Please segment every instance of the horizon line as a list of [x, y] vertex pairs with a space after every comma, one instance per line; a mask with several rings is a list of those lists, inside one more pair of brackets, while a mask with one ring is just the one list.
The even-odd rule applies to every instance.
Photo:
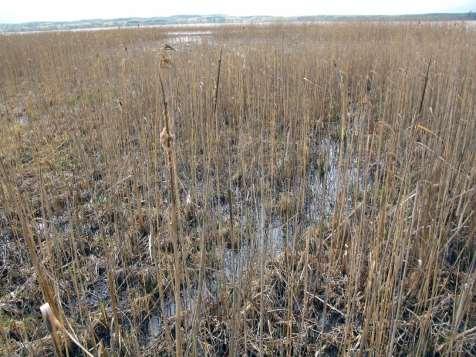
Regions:
[[115, 20], [138, 19], [144, 20], [148, 19], [161, 18], [186, 17], [202, 17], [217, 16], [242, 18], [253, 17], [259, 17], [278, 18], [288, 19], [302, 17], [315, 17], [319, 16], [326, 17], [389, 17], [412, 16], [439, 15], [460, 15], [471, 14], [476, 11], [476, 10], [466, 10], [468, 11], [452, 12], [443, 11], [441, 12], [422, 12], [408, 13], [386, 14], [320, 14], [298, 15], [289, 16], [283, 15], [233, 15], [216, 13], [204, 14], [177, 14], [165, 16], [153, 16], [143, 17], [139, 16], [123, 17], [115, 17], [107, 18], [109, 17], [86, 18], [74, 20], [38, 20], [15, 22], [2, 22], [5, 20], [0, 20], [0, 25], [22, 25], [29, 24], [52, 23], [72, 23], [86, 21], [111, 21]]

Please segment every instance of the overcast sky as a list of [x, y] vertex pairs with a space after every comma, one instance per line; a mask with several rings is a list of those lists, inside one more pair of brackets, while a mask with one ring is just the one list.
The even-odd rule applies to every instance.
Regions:
[[291, 0], [287, 1], [271, 0], [177, 0], [36, 0], [0, 0], [0, 22], [56, 21], [101, 18], [166, 16], [181, 14], [215, 14], [238, 15], [270, 15], [285, 16], [334, 14], [338, 15], [347, 14], [399, 14], [441, 12], [465, 12], [476, 9], [476, 0], [375, 0]]

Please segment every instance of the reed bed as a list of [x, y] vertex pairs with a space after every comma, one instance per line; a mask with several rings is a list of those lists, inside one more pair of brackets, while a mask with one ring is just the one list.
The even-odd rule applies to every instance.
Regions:
[[214, 355], [322, 355], [476, 355], [476, 251], [476, 37], [473, 28], [454, 23], [338, 23], [334, 24], [266, 25], [69, 32], [0, 36], [0, 354], [5, 356], [90, 355], [99, 356]]

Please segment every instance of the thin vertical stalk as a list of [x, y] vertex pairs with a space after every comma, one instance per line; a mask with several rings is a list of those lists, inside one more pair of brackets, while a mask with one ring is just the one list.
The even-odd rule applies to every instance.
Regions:
[[169, 172], [169, 182], [172, 202], [171, 227], [172, 241], [174, 253], [174, 294], [176, 309], [175, 329], [176, 341], [176, 356], [180, 357], [183, 355], [182, 348], [182, 333], [181, 328], [182, 314], [181, 293], [180, 295], [181, 285], [181, 257], [179, 253], [179, 230], [178, 226], [179, 216], [179, 199], [177, 185], [177, 177], [175, 161], [174, 140], [171, 131], [172, 126], [162, 77], [159, 68], [159, 78], [164, 110], [165, 125], [163, 130], [160, 135], [160, 140], [166, 154]]

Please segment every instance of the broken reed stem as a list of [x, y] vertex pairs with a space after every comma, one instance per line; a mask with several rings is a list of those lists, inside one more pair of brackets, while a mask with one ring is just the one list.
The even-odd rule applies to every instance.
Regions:
[[[205, 247], [206, 234], [209, 230], [210, 222], [210, 218], [207, 214], [203, 219], [203, 229], [201, 233], [200, 250], [199, 272], [198, 283], [198, 299], [194, 313], [192, 329], [192, 356], [198, 356], [197, 344], [199, 329], [199, 321], [203, 299], [203, 291], [205, 275], [205, 261], [206, 245]], [[209, 187], [211, 186], [210, 179], [210, 170], [205, 170], [205, 181], [203, 193], [204, 209], [205, 213], [209, 211], [208, 202], [207, 198], [209, 194]], [[211, 166], [210, 150], [207, 150], [206, 161], [205, 167], [210, 168]]]
[[216, 78], [215, 83], [214, 103], [213, 106], [213, 118], [215, 122], [215, 149], [217, 150], [216, 154], [218, 154], [219, 147], [218, 142], [219, 144], [219, 129], [217, 111], [218, 95], [219, 91], [220, 77], [221, 70], [222, 54], [222, 48], [220, 51]]
[[213, 112], [216, 117], [217, 109], [218, 95], [220, 79], [221, 68], [222, 58], [222, 53], [223, 49], [220, 49], [220, 50], [217, 73], [215, 90], [214, 101], [214, 105]]
[[61, 357], [63, 356], [63, 344], [61, 340], [61, 336], [58, 333], [58, 329], [61, 324], [59, 322], [56, 317], [55, 317], [49, 304], [45, 302], [40, 308], [41, 313], [44, 320], [51, 335], [55, 351], [56, 356]]
[[61, 338], [58, 332], [61, 331], [67, 335], [71, 340], [74, 343], [89, 357], [94, 357], [77, 339], [74, 335], [70, 333], [58, 319], [53, 312], [51, 307], [49, 303], [44, 303], [40, 308], [41, 313], [43, 318], [52, 337], [56, 352], [58, 356], [63, 356]]
[[[258, 215], [259, 225], [258, 231], [259, 243], [260, 254], [259, 263], [259, 273], [260, 295], [260, 303], [259, 307], [260, 311], [259, 316], [258, 332], [259, 344], [259, 356], [261, 357], [264, 355], [263, 350], [263, 335], [264, 313], [265, 309], [264, 305], [265, 301], [264, 282], [264, 274], [265, 263], [264, 259], [265, 253], [264, 247], [265, 243], [265, 214], [264, 203], [261, 201]], [[261, 177], [260, 184], [261, 195], [263, 195], [264, 187], [264, 181]]]
[[[29, 218], [30, 216], [27, 210], [23, 196], [16, 190], [17, 199], [19, 206], [20, 213], [19, 216], [24, 237], [33, 266], [37, 273], [38, 282], [44, 298], [50, 306], [50, 309], [60, 323], [64, 322], [64, 317], [63, 312], [57, 301], [55, 292], [52, 287], [53, 283], [49, 278], [45, 268], [37, 253], [36, 243], [30, 226], [27, 222], [27, 214]], [[61, 340], [59, 337], [55, 341], [55, 347], [61, 345]]]
[[420, 118], [422, 112], [424, 100], [425, 98], [426, 92], [429, 76], [429, 72], [432, 60], [430, 56], [430, 58], [428, 64], [426, 73], [425, 78], [424, 85], [418, 111], [418, 118]]
[[164, 150], [166, 153], [169, 172], [169, 182], [171, 191], [172, 201], [171, 227], [172, 241], [174, 253], [174, 281], [175, 285], [174, 290], [174, 295], [176, 307], [176, 320], [175, 324], [176, 346], [176, 356], [182, 356], [182, 342], [181, 319], [182, 310], [180, 297], [181, 277], [181, 260], [179, 252], [179, 232], [178, 225], [179, 215], [178, 210], [179, 200], [177, 188], [177, 177], [174, 152], [173, 139], [171, 132], [171, 125], [167, 101], [165, 93], [163, 81], [161, 75], [160, 68], [159, 71], [159, 78], [161, 90], [164, 109], [165, 125], [160, 135], [160, 141]]
[[106, 256], [109, 268], [107, 274], [107, 284], [111, 299], [111, 303], [113, 318], [113, 322], [115, 337], [113, 340], [117, 343], [117, 349], [120, 350], [121, 342], [121, 338], [119, 320], [119, 314], [118, 299], [116, 286], [114, 273], [115, 269], [114, 270], [115, 266], [113, 258], [113, 243], [106, 243]]
[[[195, 307], [194, 315], [192, 324], [192, 356], [198, 356], [197, 345], [198, 340], [199, 324], [202, 303], [203, 301], [203, 294], [205, 267], [205, 244], [206, 234], [209, 222], [206, 216], [203, 223], [204, 228], [201, 233], [200, 250], [199, 272], [198, 283], [198, 296], [197, 303]], [[207, 202], [205, 199], [205, 212], [207, 209]], [[208, 185], [209, 183], [207, 182], [205, 191], [207, 191]]]
[[301, 321], [301, 325], [303, 330], [305, 330], [307, 310], [308, 308], [308, 296], [306, 293], [308, 290], [309, 270], [308, 272], [309, 262], [309, 250], [310, 232], [307, 232], [305, 238], [304, 264], [303, 275], [303, 303]]

